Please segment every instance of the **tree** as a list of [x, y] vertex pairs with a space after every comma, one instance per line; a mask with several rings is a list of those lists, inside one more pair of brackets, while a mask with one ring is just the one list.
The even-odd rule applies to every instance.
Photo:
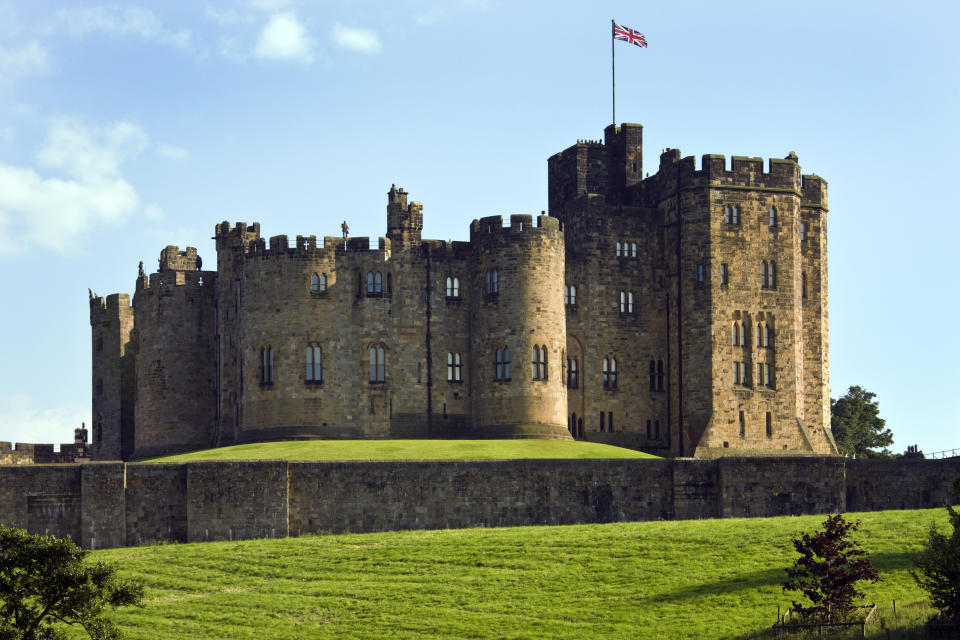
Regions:
[[862, 580], [877, 582], [880, 578], [866, 554], [857, 543], [849, 539], [850, 532], [857, 530], [860, 521], [848, 522], [839, 514], [826, 518], [822, 530], [790, 539], [800, 556], [792, 569], [787, 569], [788, 579], [783, 585], [784, 591], [801, 591], [813, 604], [809, 608], [793, 601], [791, 610], [808, 619], [833, 623], [841, 621], [846, 614], [854, 608], [854, 601], [865, 595], [856, 589], [857, 583]]
[[[947, 509], [953, 532], [949, 537], [938, 532], [935, 526], [931, 526], [928, 540], [925, 547], [915, 561], [918, 570], [910, 572], [918, 585], [930, 594], [930, 602], [948, 618], [960, 620], [960, 512], [948, 505]], [[954, 483], [955, 491], [960, 493], [960, 480]]]
[[0, 640], [58, 640], [66, 638], [63, 625], [80, 625], [93, 640], [113, 640], [123, 637], [113, 623], [101, 617], [105, 607], [140, 606], [143, 595], [143, 586], [117, 578], [114, 567], [99, 562], [91, 564], [85, 562], [87, 552], [68, 539], [29, 534], [21, 529], [0, 526]]
[[836, 400], [831, 400], [831, 427], [838, 448], [841, 453], [863, 457], [886, 457], [891, 454], [886, 448], [894, 442], [891, 429], [884, 429], [885, 420], [879, 417], [878, 404], [874, 399], [877, 395], [857, 386], [851, 386], [844, 396]]

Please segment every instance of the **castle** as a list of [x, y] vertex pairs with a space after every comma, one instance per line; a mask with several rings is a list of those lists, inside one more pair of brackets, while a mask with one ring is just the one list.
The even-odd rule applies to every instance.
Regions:
[[195, 248], [165, 247], [156, 274], [138, 274], [132, 307], [128, 294], [91, 295], [93, 458], [102, 460], [133, 459], [215, 446], [275, 439], [485, 437], [577, 438], [626, 446], [665, 456], [837, 454], [830, 430], [826, 258], [827, 182], [801, 173], [796, 154], [764, 164], [761, 158], [704, 155], [700, 165], [671, 148], [661, 153], [659, 171], [643, 179], [641, 125], [607, 126], [603, 141], [581, 141], [548, 159], [548, 214], [482, 218], [471, 223], [469, 243], [422, 240], [423, 207], [394, 186], [388, 193], [386, 235], [371, 249], [369, 238], [327, 236], [319, 247], [315, 236], [261, 238], [259, 224], [216, 225], [216, 270], [204, 270]]

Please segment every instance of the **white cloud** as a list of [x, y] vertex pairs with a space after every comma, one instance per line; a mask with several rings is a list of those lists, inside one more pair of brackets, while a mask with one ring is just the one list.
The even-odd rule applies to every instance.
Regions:
[[262, 59], [285, 60], [308, 64], [313, 62], [313, 41], [293, 12], [285, 12], [272, 15], [260, 34], [254, 50], [254, 55]]
[[157, 148], [157, 154], [165, 158], [177, 160], [185, 159], [189, 157], [189, 151], [181, 147], [165, 144], [160, 144]]
[[205, 18], [222, 26], [228, 26], [250, 22], [249, 16], [242, 16], [233, 9], [228, 9], [223, 11], [219, 11], [211, 7], [206, 7], [205, 12]]
[[23, 76], [42, 74], [48, 70], [49, 66], [48, 54], [42, 45], [35, 41], [17, 48], [0, 48], [0, 81], [9, 80]]
[[40, 248], [61, 252], [69, 251], [95, 225], [121, 224], [134, 215], [147, 213], [155, 216], [155, 211], [145, 211], [136, 190], [121, 174], [121, 165], [144, 151], [150, 144], [148, 136], [136, 125], [124, 122], [98, 127], [74, 119], [58, 118], [52, 121], [45, 140], [37, 155], [37, 162], [47, 175], [32, 167], [22, 167], [0, 163], [0, 223], [6, 231], [0, 237], [0, 256], [17, 254]]
[[342, 48], [365, 53], [377, 53], [383, 48], [375, 31], [364, 29], [347, 27], [339, 23], [334, 24], [332, 35], [334, 41], [336, 45]]
[[60, 9], [54, 15], [54, 24], [49, 27], [48, 31], [63, 32], [79, 37], [95, 32], [139, 37], [147, 41], [160, 43], [186, 49], [190, 48], [192, 36], [189, 30], [185, 29], [172, 30], [165, 27], [162, 21], [153, 11], [136, 6], [122, 7], [83, 7]]
[[0, 402], [0, 425], [4, 426], [0, 436], [0, 440], [12, 442], [59, 444], [73, 442], [73, 429], [81, 426], [81, 422], [87, 422], [88, 432], [92, 434], [89, 422], [89, 406], [68, 406], [48, 408], [46, 403], [22, 394], [5, 395]]

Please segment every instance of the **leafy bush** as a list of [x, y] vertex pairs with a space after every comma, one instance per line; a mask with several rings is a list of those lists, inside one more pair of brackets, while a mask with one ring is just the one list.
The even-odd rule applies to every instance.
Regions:
[[931, 526], [926, 546], [916, 560], [917, 571], [911, 572], [918, 585], [930, 594], [931, 603], [947, 617], [960, 621], [960, 512], [950, 506], [946, 506], [953, 531], [949, 537], [938, 532], [935, 526]]
[[873, 567], [867, 555], [856, 542], [849, 539], [850, 532], [857, 530], [861, 521], [847, 522], [841, 514], [830, 516], [824, 521], [822, 530], [790, 539], [800, 556], [792, 569], [787, 569], [788, 579], [783, 585], [784, 591], [800, 591], [812, 602], [812, 606], [804, 606], [794, 601], [790, 609], [804, 618], [832, 623], [841, 621], [854, 607], [854, 601], [864, 596], [855, 587], [860, 580], [879, 581], [879, 574]]

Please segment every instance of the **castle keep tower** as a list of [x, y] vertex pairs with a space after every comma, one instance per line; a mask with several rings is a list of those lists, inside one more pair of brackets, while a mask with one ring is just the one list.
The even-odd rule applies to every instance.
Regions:
[[132, 307], [126, 294], [90, 298], [93, 360], [93, 456], [99, 459], [136, 458], [237, 443], [300, 438], [570, 437], [625, 446], [667, 456], [836, 454], [829, 423], [826, 249], [827, 182], [817, 176], [803, 175], [794, 152], [781, 159], [704, 155], [700, 161], [669, 148], [661, 154], [657, 174], [643, 178], [641, 125], [606, 126], [603, 141], [581, 141], [548, 159], [549, 215], [482, 218], [471, 223], [469, 243], [422, 239], [423, 206], [394, 184], [387, 193], [386, 235], [373, 241], [366, 237], [261, 236], [259, 222], [216, 225], [217, 270], [203, 271], [195, 249], [164, 248], [156, 274], [139, 273]]

